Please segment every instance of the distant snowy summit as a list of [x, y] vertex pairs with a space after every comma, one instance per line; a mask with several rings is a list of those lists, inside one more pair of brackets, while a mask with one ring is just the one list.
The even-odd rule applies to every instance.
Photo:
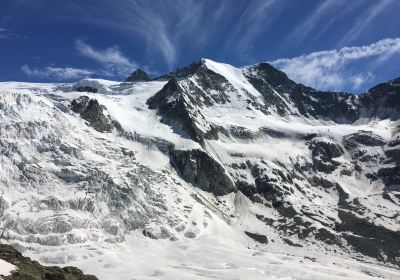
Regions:
[[[370, 89], [364, 94], [357, 95], [349, 93], [320, 91], [299, 83], [290, 80], [287, 75], [270, 64], [264, 62], [241, 68], [236, 68], [230, 65], [213, 61], [209, 59], [202, 58], [186, 66], [151, 79], [146, 75], [147, 79], [141, 79], [141, 81], [161, 81], [173, 78], [177, 81], [192, 78], [209, 82], [201, 86], [206, 90], [210, 89], [218, 83], [231, 84], [249, 93], [256, 92], [255, 96], [261, 94], [264, 104], [259, 104], [259, 108], [264, 108], [264, 113], [273, 111], [280, 115], [302, 115], [315, 118], [327, 118], [339, 122], [353, 122], [360, 118], [376, 116], [382, 118], [399, 118], [400, 99], [399, 94], [399, 78], [380, 84]], [[143, 71], [137, 69], [128, 79], [137, 72], [140, 77]], [[220, 92], [220, 96], [224, 95], [224, 92]]]

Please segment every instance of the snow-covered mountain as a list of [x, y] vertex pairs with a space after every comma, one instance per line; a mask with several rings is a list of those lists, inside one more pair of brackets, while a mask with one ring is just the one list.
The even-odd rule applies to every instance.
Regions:
[[0, 83], [0, 202], [1, 242], [8, 243], [44, 264], [73, 265], [102, 279], [266, 279], [342, 279], [347, 276], [353, 279], [400, 279], [400, 225], [400, 78], [378, 85], [361, 95], [322, 92], [291, 81], [285, 74], [266, 63], [240, 68], [204, 59], [151, 80], [144, 71], [134, 73], [124, 82], [88, 79], [72, 84]]

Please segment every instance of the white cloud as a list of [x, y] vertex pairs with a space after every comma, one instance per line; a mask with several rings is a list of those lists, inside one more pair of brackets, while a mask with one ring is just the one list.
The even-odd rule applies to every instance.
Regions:
[[48, 66], [43, 68], [32, 68], [25, 64], [21, 68], [22, 71], [29, 76], [33, 77], [44, 78], [53, 78], [59, 80], [67, 80], [81, 78], [86, 77], [94, 73], [90, 70], [68, 67], [64, 67], [66, 68]]
[[329, 90], [340, 90], [344, 88], [351, 88], [355, 89], [359, 88], [367, 81], [373, 77], [373, 74], [369, 72], [355, 71], [350, 70], [352, 64], [365, 61], [372, 59], [376, 63], [382, 63], [393, 55], [400, 53], [400, 38], [388, 38], [366, 46], [350, 47], [326, 51], [315, 52], [297, 57], [291, 58], [284, 58], [273, 61], [271, 63], [286, 73], [289, 77], [297, 82], [320, 89]]
[[369, 80], [375, 77], [374, 76], [371, 72], [370, 72], [366, 72], [368, 73], [362, 73], [354, 75], [349, 78], [349, 82], [351, 86], [353, 89], [357, 89], [359, 88]]
[[113, 46], [109, 48], [102, 50], [97, 49], [87, 44], [83, 41], [78, 39], [75, 43], [76, 48], [80, 54], [96, 61], [107, 67], [109, 72], [115, 72], [116, 75], [126, 75], [130, 73], [137, 68], [137, 64], [133, 61], [132, 61], [123, 54], [117, 46]]
[[129, 74], [137, 68], [137, 64], [124, 55], [116, 45], [109, 48], [102, 50], [97, 49], [87, 44], [81, 40], [75, 40], [75, 46], [80, 54], [93, 60], [101, 64], [101, 68], [93, 70], [70, 67], [61, 67], [49, 66], [41, 68], [32, 68], [25, 64], [20, 68], [27, 76], [60, 80], [70, 80], [83, 78], [95, 75], [102, 77], [106, 76], [108, 77], [112, 77], [124, 75], [124, 76]]

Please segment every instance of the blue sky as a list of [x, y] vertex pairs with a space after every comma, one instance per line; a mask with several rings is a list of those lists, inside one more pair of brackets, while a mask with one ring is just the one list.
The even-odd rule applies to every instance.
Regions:
[[379, 82], [400, 76], [400, 1], [396, 0], [258, 0], [248, 1], [230, 0], [210, 1], [180, 0], [142, 0], [71, 0], [67, 1], [51, 0], [0, 0], [0, 81], [16, 81], [53, 82], [74, 81], [86, 77], [92, 77], [121, 80], [138, 67], [156, 75], [190, 63], [202, 57], [239, 66], [265, 61], [270, 62], [287, 73], [293, 80], [321, 89], [360, 92]]

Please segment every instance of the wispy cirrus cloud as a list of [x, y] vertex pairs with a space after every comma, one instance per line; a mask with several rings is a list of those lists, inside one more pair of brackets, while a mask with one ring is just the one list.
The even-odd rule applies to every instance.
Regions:
[[[288, 36], [287, 40], [291, 42], [300, 42], [303, 40], [316, 28], [321, 29], [321, 26], [324, 30], [334, 23], [335, 17], [329, 16], [337, 12], [337, 8], [342, 8], [347, 2], [347, 0], [328, 0], [326, 1], [319, 2], [319, 5], [311, 13], [311, 14], [306, 17], [305, 20], [300, 23]], [[322, 23], [320, 22], [325, 21], [328, 19], [332, 19], [326, 22]]]
[[[96, 1], [95, 6], [87, 3], [70, 3], [71, 13], [78, 15], [80, 21], [109, 29], [113, 29], [125, 35], [127, 40], [134, 43], [141, 42], [151, 60], [158, 60], [161, 56], [170, 70], [176, 67], [177, 60], [181, 59], [181, 54], [190, 51], [201, 51], [213, 44], [217, 44], [219, 48], [242, 54], [244, 50], [249, 49], [258, 36], [278, 15], [279, 11], [285, 8], [282, 1], [274, 0], [256, 0], [237, 2], [227, 0], [223, 1], [206, 0], [202, 1], [192, 0], [177, 0], [173, 1], [157, 0], [152, 1], [138, 0], [128, 0], [120, 1], [117, 6], [113, 0]], [[223, 38], [224, 43], [218, 42]]]
[[382, 63], [395, 54], [400, 54], [400, 38], [388, 38], [365, 46], [347, 47], [326, 51], [315, 52], [297, 57], [291, 58], [283, 58], [270, 62], [275, 66], [285, 72], [291, 79], [309, 86], [325, 90], [340, 90], [350, 88], [356, 90], [374, 76], [371, 67], [350, 67], [355, 64], [366, 62], [372, 65]]
[[104, 0], [91, 7], [91, 13], [87, 15], [85, 5], [76, 5], [75, 10], [79, 13], [85, 14], [81, 20], [106, 27], [115, 29], [126, 34], [131, 34], [126, 39], [137, 41], [138, 36], [146, 44], [147, 52], [154, 58], [154, 54], [160, 54], [170, 69], [174, 68], [179, 51], [187, 45], [187, 41], [191, 43], [191, 47], [195, 47], [207, 43], [207, 39], [213, 35], [213, 25], [221, 18], [226, 15], [229, 5], [223, 5], [226, 3], [214, 3], [214, 7], [210, 10], [208, 1], [184, 0], [169, 1], [159, 0], [152, 1], [138, 0], [130, 0], [120, 1], [116, 6], [114, 1], [108, 0]]
[[82, 69], [70, 67], [57, 67], [49, 66], [41, 68], [32, 68], [26, 64], [21, 67], [22, 71], [27, 75], [31, 77], [40, 78], [54, 79], [59, 80], [68, 80], [82, 78], [87, 77], [93, 74], [94, 72], [90, 70], [86, 69]]
[[[69, 56], [77, 52], [82, 56], [97, 62], [98, 66], [90, 64], [89, 68], [96, 68], [94, 72], [103, 77], [121, 77], [126, 75], [137, 67], [137, 63], [149, 65], [154, 71], [161, 72], [173, 69], [201, 57], [208, 57], [228, 62], [235, 65], [252, 63], [266, 58], [289, 57], [320, 49], [330, 49], [357, 44], [365, 44], [365, 40], [376, 41], [385, 37], [397, 37], [396, 30], [398, 20], [394, 17], [398, 4], [396, 0], [358, 0], [334, 0], [312, 1], [305, 3], [287, 0], [254, 0], [242, 1], [220, 0], [173, 0], [120, 0], [116, 5], [114, 0], [70, 0], [61, 5], [49, 0], [37, 0], [34, 4], [23, 0], [25, 9], [19, 6], [14, 11], [26, 11], [20, 15], [31, 15], [32, 19], [38, 17], [52, 28], [75, 28], [79, 26], [80, 37], [88, 40], [77, 40]], [[319, 83], [326, 86], [333, 83], [335, 76], [329, 75], [321, 78]], [[367, 75], [359, 75], [353, 87], [363, 86], [363, 81], [371, 78]], [[391, 56], [389, 51], [374, 60], [378, 63]], [[388, 24], [381, 19], [389, 14], [393, 17], [387, 19]], [[64, 61], [61, 54], [60, 62], [69, 65], [70, 61]], [[51, 40], [54, 45], [59, 44], [58, 40]], [[79, 65], [88, 61], [83, 58]], [[101, 48], [93, 42], [106, 46]], [[53, 14], [54, 9], [58, 9], [59, 13]], [[339, 44], [341, 37], [345, 43]], [[32, 10], [37, 12], [32, 16]]]
[[261, 32], [266, 30], [278, 17], [285, 6], [286, 2], [275, 0], [254, 0], [246, 3], [248, 3], [244, 8], [242, 13], [238, 15], [238, 20], [234, 23], [226, 44], [226, 49], [233, 49], [238, 53], [242, 55], [251, 49], [251, 45], [260, 33]]
[[0, 26], [0, 39], [5, 39], [9, 38], [11, 34], [9, 30], [5, 28], [1, 28]]
[[0, 39], [8, 39], [15, 38], [22, 39], [26, 39], [26, 37], [15, 33], [13, 30], [7, 28], [1, 27], [0, 28]]
[[373, 23], [376, 18], [386, 11], [387, 11], [390, 6], [396, 2], [393, 0], [378, 0], [376, 1], [371, 1], [373, 4], [363, 13], [359, 15], [354, 25], [344, 34], [342, 38], [338, 43], [339, 46], [347, 44], [354, 41], [356, 39], [366, 30], [369, 28], [371, 23]]
[[[141, 54], [135, 60], [147, 60], [147, 64], [154, 65], [159, 68], [166, 65], [169, 70], [174, 69], [180, 61], [188, 62], [187, 59], [195, 59], [204, 56], [210, 56], [210, 51], [215, 51], [217, 56], [232, 56], [241, 57], [245, 54], [251, 53], [257, 41], [262, 40], [261, 36], [287, 7], [288, 0], [259, 0], [237, 1], [223, 0], [219, 1], [211, 0], [175, 0], [171, 1], [163, 0], [120, 0], [117, 5], [114, 0], [88, 0], [84, 1], [76, 0], [71, 0], [61, 5], [56, 4], [49, 0], [37, 0], [34, 5], [28, 5], [30, 10], [35, 10], [37, 14], [46, 16], [46, 21], [52, 24], [71, 22], [87, 27], [95, 26], [96, 30], [101, 29], [108, 35], [111, 30], [124, 37], [124, 42], [119, 42], [120, 46], [133, 45], [132, 49]], [[55, 9], [59, 9], [59, 13], [55, 14], [50, 12]], [[196, 53], [189, 58], [187, 53]], [[29, 3], [19, 5], [26, 8]], [[41, 9], [37, 8], [39, 2]], [[23, 9], [18, 7], [18, 11]], [[76, 15], [71, 18], [71, 14]]]
[[97, 62], [107, 69], [111, 76], [114, 75], [126, 75], [130, 73], [138, 67], [137, 63], [133, 61], [124, 55], [121, 51], [118, 46], [113, 46], [106, 49], [97, 49], [89, 45], [82, 40], [78, 39], [75, 42], [75, 46], [77, 50], [80, 54]]

